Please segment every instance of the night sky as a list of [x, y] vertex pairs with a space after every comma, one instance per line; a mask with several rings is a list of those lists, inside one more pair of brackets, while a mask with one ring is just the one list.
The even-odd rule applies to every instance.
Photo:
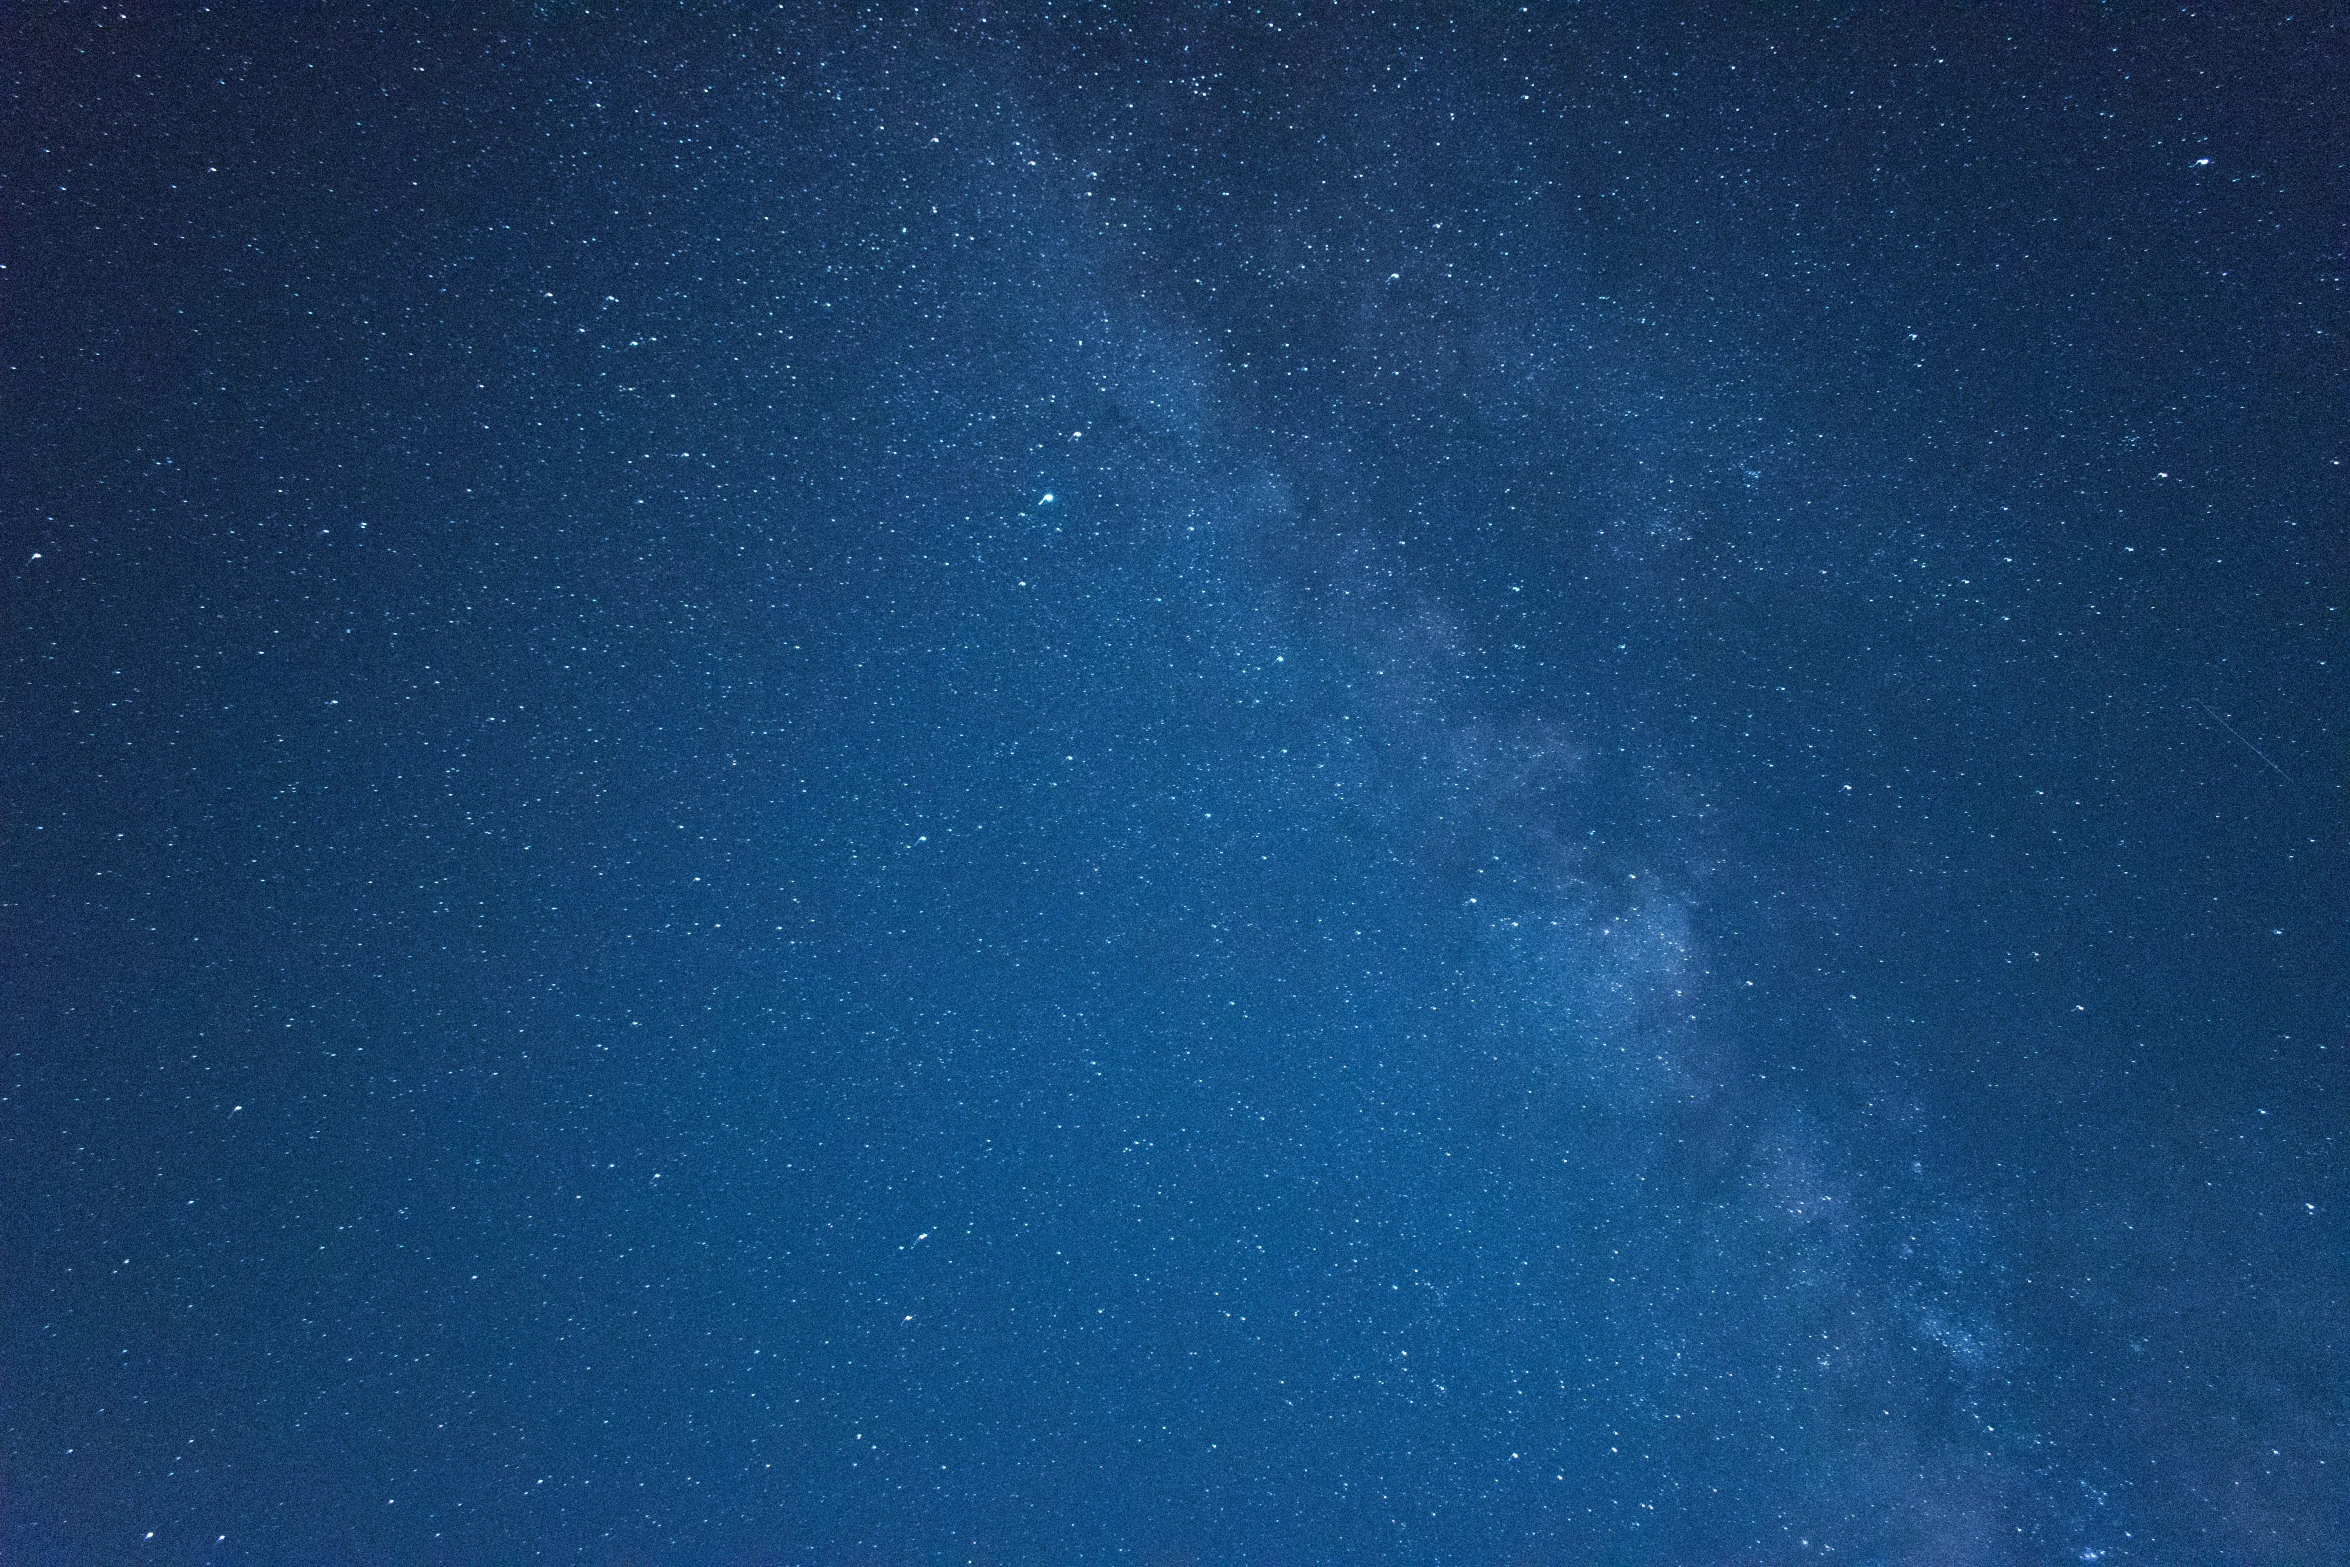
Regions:
[[2350, 1556], [2350, 88], [2350, 22], [2247, 8], [1371, 7], [162, 7], [11, 5], [0, 32], [0, 1561], [72, 1563], [2321, 1564]]

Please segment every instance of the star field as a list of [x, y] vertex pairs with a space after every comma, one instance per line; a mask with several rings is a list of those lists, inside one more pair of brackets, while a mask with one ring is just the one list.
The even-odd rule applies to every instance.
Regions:
[[2350, 1550], [2350, 1163], [2345, 1163], [2345, 460], [2342, 25], [2265, 10], [1669, 13], [1640, 7], [47, 7], [0, 18], [0, 365], [0, 1558], [30, 1563], [2320, 1563]]

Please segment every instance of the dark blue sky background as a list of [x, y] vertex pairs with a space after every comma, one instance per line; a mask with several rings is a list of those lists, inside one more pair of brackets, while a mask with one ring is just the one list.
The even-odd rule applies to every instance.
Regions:
[[39, 5], [0, 16], [0, 569], [0, 1556], [13, 1563], [2319, 1563], [2350, 1549], [2346, 846], [2345, 33], [2321, 10], [1459, 8], [391, 9]]

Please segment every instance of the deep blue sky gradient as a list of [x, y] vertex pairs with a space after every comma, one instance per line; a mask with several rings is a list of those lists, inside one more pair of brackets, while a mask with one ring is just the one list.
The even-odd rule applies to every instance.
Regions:
[[18, 6], [2, 19], [0, 439], [0, 1555], [11, 1562], [2319, 1563], [2350, 1550], [2345, 812], [2345, 34], [2323, 12], [1562, 8], [430, 9]]

